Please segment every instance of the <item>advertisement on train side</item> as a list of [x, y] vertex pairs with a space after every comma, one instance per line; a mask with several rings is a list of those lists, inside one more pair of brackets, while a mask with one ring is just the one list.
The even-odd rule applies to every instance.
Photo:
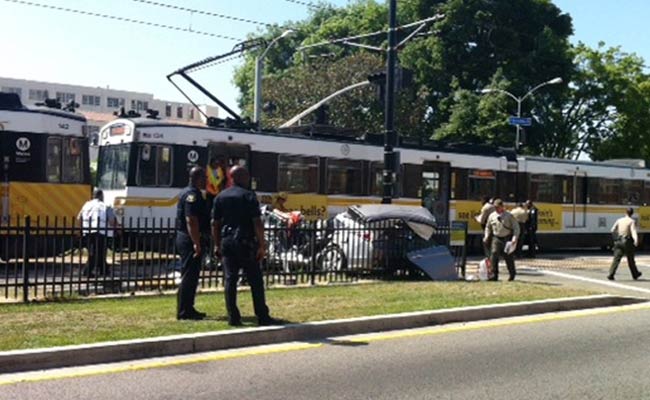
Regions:
[[[561, 231], [563, 226], [563, 205], [540, 203], [535, 205], [538, 209], [538, 231], [544, 232], [547, 231]], [[476, 218], [480, 214], [481, 206], [480, 202], [464, 201], [459, 201], [455, 203], [456, 213], [456, 220], [460, 221], [464, 221], [468, 223], [468, 230], [476, 232], [482, 230]], [[650, 223], [650, 206], [648, 216]], [[513, 207], [509, 206], [506, 208], [510, 209]]]
[[268, 204], [281, 211], [300, 211], [303, 217], [307, 220], [313, 220], [326, 219], [328, 216], [328, 207], [327, 196], [323, 195], [303, 194], [293, 194], [279, 193], [277, 194], [260, 196], [260, 203], [264, 204]]

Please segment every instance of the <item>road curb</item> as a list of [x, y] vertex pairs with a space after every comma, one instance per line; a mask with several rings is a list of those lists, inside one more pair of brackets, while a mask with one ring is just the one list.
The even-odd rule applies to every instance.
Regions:
[[9, 373], [114, 362], [228, 349], [295, 341], [310, 341], [324, 339], [330, 337], [384, 331], [414, 328], [451, 323], [466, 322], [544, 313], [627, 305], [648, 301], [641, 298], [606, 295], [592, 296], [479, 306], [440, 310], [395, 314], [259, 328], [251, 328], [214, 332], [170, 336], [73, 346], [0, 352], [0, 373]]

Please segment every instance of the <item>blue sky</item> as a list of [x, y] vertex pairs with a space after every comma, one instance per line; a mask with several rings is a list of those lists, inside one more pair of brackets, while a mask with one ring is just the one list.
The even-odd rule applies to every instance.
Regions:
[[[157, 28], [20, 4], [13, 1], [0, 0], [0, 76], [93, 86], [98, 86], [152, 93], [158, 98], [168, 100], [183, 100], [181, 96], [167, 81], [165, 75], [179, 67], [209, 56], [228, 51], [236, 42], [231, 40]], [[601, 40], [610, 45], [620, 45], [626, 52], [634, 52], [650, 61], [650, 46], [646, 39], [647, 25], [650, 20], [650, 1], [642, 0], [554, 0], [555, 4], [573, 17], [575, 34], [572, 40], [595, 45]], [[164, 24], [238, 38], [256, 30], [258, 25], [157, 7], [132, 0], [29, 0], [28, 2], [75, 9]], [[158, 0], [161, 2], [269, 23], [280, 23], [304, 18], [307, 14], [307, 7], [287, 0]], [[212, 90], [230, 106], [236, 108], [237, 91], [231, 81], [233, 64], [225, 64], [198, 72], [194, 76]], [[344, 5], [348, 0], [332, 0], [333, 4]]]

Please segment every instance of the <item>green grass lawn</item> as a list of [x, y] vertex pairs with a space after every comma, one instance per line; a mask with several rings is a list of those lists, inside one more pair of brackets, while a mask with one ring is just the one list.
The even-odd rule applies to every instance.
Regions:
[[[208, 319], [201, 321], [176, 321], [175, 316], [176, 296], [135, 297], [115, 299], [100, 299], [28, 304], [0, 305], [0, 350], [22, 349], [149, 337], [176, 334], [215, 331], [228, 329], [222, 292], [198, 295], [196, 309], [208, 313]], [[593, 293], [554, 286], [521, 282], [504, 283], [478, 282], [474, 283], [452, 282], [448, 283], [432, 282], [395, 282], [363, 285], [267, 290], [267, 300], [273, 316], [292, 322], [301, 322], [457, 307], [586, 295]], [[255, 326], [250, 293], [246, 291], [239, 294], [239, 302], [245, 325]]]

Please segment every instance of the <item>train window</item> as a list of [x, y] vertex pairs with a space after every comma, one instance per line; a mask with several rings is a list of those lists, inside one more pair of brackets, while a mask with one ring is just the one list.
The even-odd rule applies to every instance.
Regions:
[[318, 188], [319, 176], [318, 157], [295, 156], [287, 155], [280, 155], [278, 163], [278, 191], [285, 191], [295, 193], [318, 193]]
[[47, 156], [46, 173], [48, 182], [61, 182], [61, 168], [62, 156], [61, 158], [62, 150], [62, 143], [61, 138], [55, 137], [50, 137], [47, 141]]
[[383, 163], [379, 162], [372, 162], [370, 169], [370, 195], [377, 196], [383, 196]]
[[468, 175], [467, 170], [461, 169], [453, 168], [451, 174], [451, 199], [459, 200], [463, 200], [467, 199], [467, 193]]
[[327, 159], [327, 194], [341, 194], [358, 195], [362, 194], [362, 162], [358, 161], [341, 159]]
[[97, 186], [102, 189], [120, 190], [126, 187], [128, 172], [129, 149], [130, 145], [124, 143], [123, 145], [107, 146], [100, 147], [97, 180]]
[[494, 172], [489, 170], [471, 170], [469, 177], [469, 194], [468, 198], [471, 200], [481, 200], [483, 196], [493, 197], [496, 192], [496, 180]]
[[621, 181], [613, 179], [598, 179], [599, 194], [598, 199], [598, 204], [621, 204]]
[[516, 198], [517, 178], [517, 174], [513, 172], [498, 172], [498, 196], [505, 201], [513, 202], [517, 200]]
[[63, 140], [63, 182], [68, 183], [82, 183], [84, 180], [83, 166], [84, 152], [83, 139], [69, 138]]
[[139, 186], [171, 186], [172, 156], [170, 146], [144, 144], [139, 147], [136, 183]]
[[623, 198], [622, 200], [624, 204], [637, 205], [642, 204], [643, 181], [623, 181]]
[[650, 183], [649, 181], [645, 181], [644, 184], [644, 189], [643, 196], [641, 204], [646, 205], [650, 204]]
[[534, 174], [530, 176], [530, 185], [529, 196], [533, 201], [542, 202], [554, 202], [554, 178], [552, 175], [538, 174]]

